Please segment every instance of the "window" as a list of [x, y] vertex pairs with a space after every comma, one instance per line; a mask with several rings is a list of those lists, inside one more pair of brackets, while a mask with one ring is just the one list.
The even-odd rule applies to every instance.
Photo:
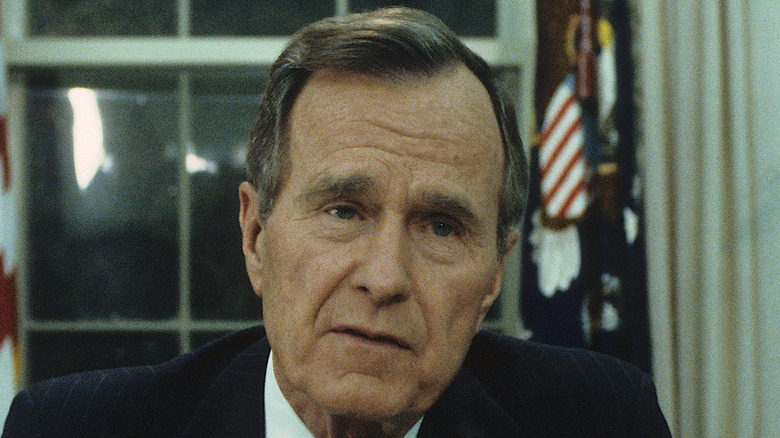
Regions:
[[[228, 2], [211, 0], [81, 1], [28, 0], [17, 7], [4, 5], [10, 25], [5, 30], [11, 76], [12, 99], [9, 116], [23, 148], [26, 187], [24, 203], [26, 257], [21, 261], [20, 310], [27, 383], [80, 370], [160, 362], [235, 330], [259, 323], [262, 305], [248, 283], [240, 246], [237, 187], [244, 178], [244, 159], [249, 132], [266, 79], [268, 65], [276, 57], [291, 31], [327, 15], [370, 9], [392, 3], [374, 0]], [[464, 36], [466, 43], [499, 68], [517, 99], [520, 112], [529, 114], [532, 82], [523, 69], [535, 54], [517, 41], [533, 41], [532, 6], [497, 0], [480, 0], [455, 9], [445, 2], [400, 2], [416, 8], [424, 5]], [[510, 265], [501, 300], [488, 317], [487, 328], [515, 333], [519, 325], [516, 299], [520, 273]], [[508, 30], [508, 23], [525, 23], [523, 30]]]

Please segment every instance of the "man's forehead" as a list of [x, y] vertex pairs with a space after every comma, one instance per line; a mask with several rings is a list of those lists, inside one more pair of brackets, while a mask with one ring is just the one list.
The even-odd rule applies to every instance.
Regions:
[[[439, 141], [443, 147], [434, 154], [466, 162], [474, 160], [475, 156], [484, 159], [489, 156], [502, 162], [504, 153], [501, 134], [489, 94], [477, 77], [464, 65], [455, 65], [432, 76], [412, 76], [393, 79], [383, 78], [357, 73], [325, 69], [316, 71], [305, 85], [293, 107], [290, 116], [290, 126], [292, 135], [311, 137], [338, 136], [339, 141], [349, 141], [351, 136], [364, 135], [355, 131], [356, 124], [373, 125], [379, 133], [392, 133], [412, 139]], [[356, 144], [364, 138], [353, 138]]]

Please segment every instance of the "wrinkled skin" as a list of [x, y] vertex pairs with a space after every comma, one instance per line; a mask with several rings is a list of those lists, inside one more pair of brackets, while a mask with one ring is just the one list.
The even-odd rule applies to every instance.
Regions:
[[318, 436], [402, 436], [429, 409], [460, 368], [473, 336], [499, 292], [503, 266], [497, 251], [496, 231], [503, 158], [500, 132], [486, 90], [469, 70], [459, 65], [430, 78], [409, 77], [390, 81], [350, 73], [324, 70], [315, 72], [297, 98], [290, 116], [290, 163], [282, 189], [267, 220], [259, 220], [257, 194], [249, 182], [240, 187], [243, 245], [249, 277], [257, 294], [263, 298], [264, 321], [274, 357], [274, 369], [280, 389], [310, 430]]

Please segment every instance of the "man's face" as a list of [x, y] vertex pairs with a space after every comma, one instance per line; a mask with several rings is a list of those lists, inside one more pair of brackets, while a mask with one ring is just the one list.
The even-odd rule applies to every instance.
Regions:
[[460, 66], [430, 79], [383, 80], [345, 72], [319, 71], [312, 76], [297, 99], [290, 116], [290, 168], [269, 218], [258, 221], [256, 192], [247, 182], [241, 186], [241, 220], [249, 275], [256, 293], [263, 298], [264, 322], [274, 356], [275, 373], [281, 390], [305, 422], [307, 413], [317, 409], [333, 415], [370, 420], [415, 418], [425, 412], [454, 377], [484, 316], [499, 292], [502, 266], [497, 255], [496, 229], [503, 158], [500, 132], [486, 90], [469, 70]]

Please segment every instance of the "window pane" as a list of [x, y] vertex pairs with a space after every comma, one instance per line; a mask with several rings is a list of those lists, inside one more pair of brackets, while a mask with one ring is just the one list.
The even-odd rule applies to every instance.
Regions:
[[355, 12], [362, 12], [379, 8], [401, 5], [427, 11], [440, 19], [456, 33], [461, 36], [496, 36], [496, 0], [477, 0], [455, 3], [451, 0], [350, 0], [350, 9]]
[[53, 377], [90, 370], [156, 364], [175, 357], [178, 353], [178, 336], [173, 333], [152, 333], [133, 332], [129, 333], [32, 333], [28, 339], [29, 346], [26, 361], [28, 365], [28, 381], [32, 383]]
[[217, 0], [192, 0], [192, 15], [191, 30], [194, 35], [231, 35], [235, 36], [272, 35], [289, 35], [305, 25], [334, 14], [335, 8], [333, 1], [317, 0], [239, 0], [229, 1]]
[[175, 314], [178, 300], [177, 185], [177, 112], [174, 94], [169, 92], [113, 91], [90, 89], [34, 88], [27, 95], [27, 134], [29, 178], [30, 307], [33, 317], [57, 319], [130, 318], [169, 318]]
[[152, 36], [175, 35], [177, 26], [176, 0], [29, 0], [29, 25], [30, 33], [35, 36]]
[[193, 317], [201, 319], [260, 319], [260, 299], [255, 295], [248, 280], [241, 248], [241, 233], [238, 221], [239, 206], [238, 187], [245, 178], [245, 158], [250, 129], [259, 105], [259, 97], [264, 80], [226, 74], [221, 76], [203, 75], [193, 80], [193, 120], [192, 124], [193, 140], [190, 172], [192, 185], [191, 284], [192, 293], [191, 302]]

